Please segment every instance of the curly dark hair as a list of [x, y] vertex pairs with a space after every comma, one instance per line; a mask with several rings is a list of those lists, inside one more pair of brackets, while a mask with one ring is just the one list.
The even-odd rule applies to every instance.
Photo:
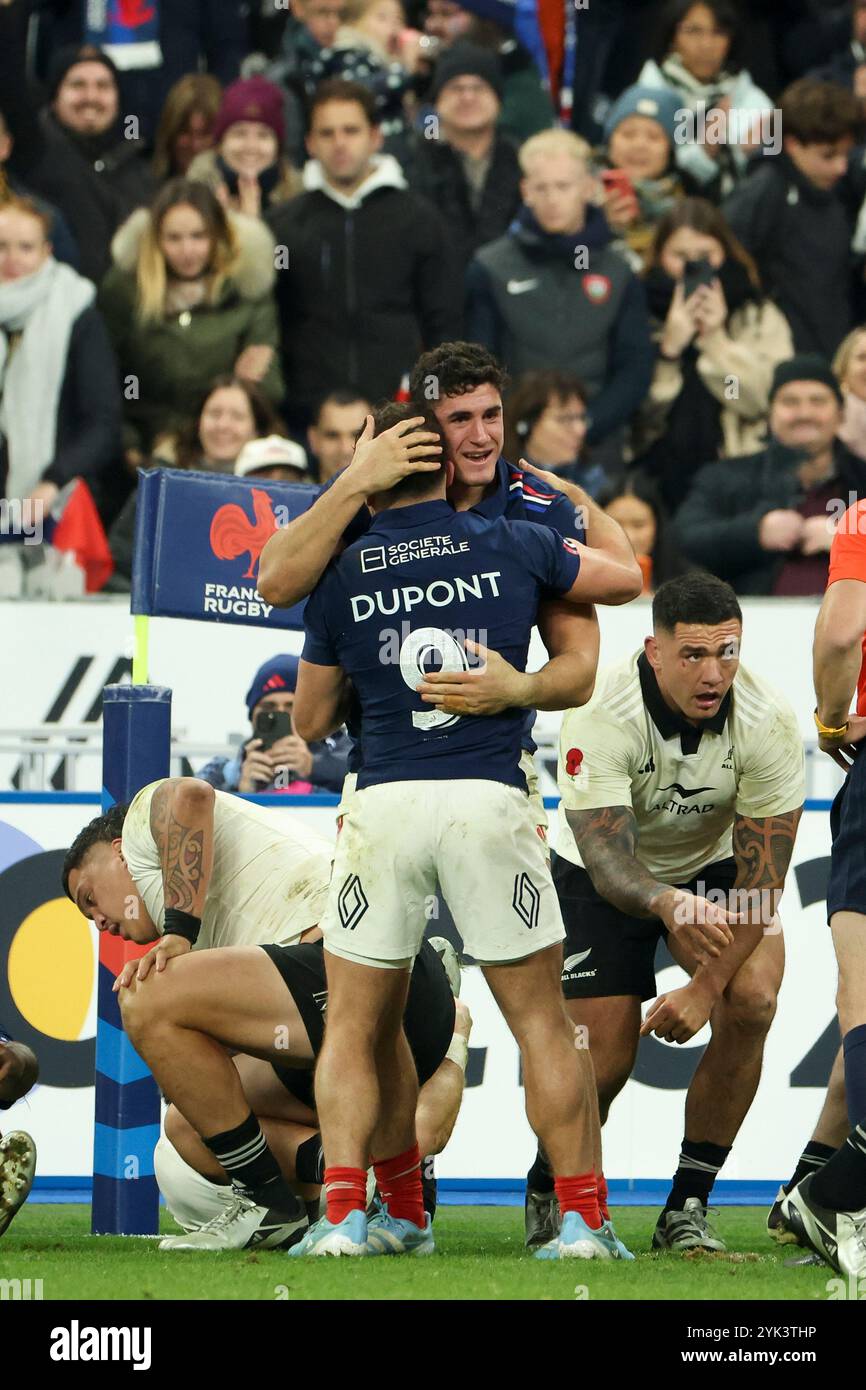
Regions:
[[62, 887], [66, 896], [71, 898], [69, 887], [69, 876], [72, 870], [80, 868], [89, 852], [96, 844], [112, 842], [121, 837], [126, 814], [129, 808], [128, 804], [115, 804], [105, 813], [93, 819], [79, 832], [65, 856], [62, 868]]
[[411, 397], [422, 410], [443, 397], [463, 395], [482, 385], [490, 384], [503, 395], [508, 385], [508, 376], [493, 354], [479, 344], [465, 341], [456, 341], [442, 344], [420, 356], [411, 373], [409, 386]]

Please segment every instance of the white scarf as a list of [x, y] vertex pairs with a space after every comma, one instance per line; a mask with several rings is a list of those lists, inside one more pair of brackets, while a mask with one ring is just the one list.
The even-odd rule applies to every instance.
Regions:
[[[49, 257], [35, 273], [0, 284], [0, 434], [7, 440], [9, 465], [5, 494], [10, 498], [29, 496], [54, 458], [58, 409], [72, 328], [79, 316], [95, 299], [95, 286], [71, 268]], [[10, 353], [9, 335], [22, 334], [14, 351]]]

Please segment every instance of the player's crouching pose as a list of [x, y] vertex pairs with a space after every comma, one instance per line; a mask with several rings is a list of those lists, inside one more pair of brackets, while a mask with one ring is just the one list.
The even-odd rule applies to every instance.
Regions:
[[[600, 674], [593, 700], [563, 719], [560, 756], [561, 822], [553, 873], [567, 932], [562, 983], [570, 1017], [586, 1027], [596, 1072], [602, 1120], [632, 1072], [641, 1032], [684, 1044], [709, 1021], [713, 1034], [688, 1089], [681, 1154], [669, 1197], [654, 1230], [653, 1247], [662, 1250], [725, 1249], [705, 1218], [708, 1195], [754, 1098], [783, 970], [784, 949], [777, 909], [789, 865], [805, 793], [803, 746], [796, 715], [782, 696], [739, 663], [743, 616], [732, 588], [713, 576], [693, 573], [660, 586], [653, 600], [653, 632], [644, 649]], [[527, 1242], [545, 1238], [555, 1220], [554, 1195], [543, 1153], [528, 1175]], [[654, 956], [660, 936], [692, 980], [658, 999], [641, 1027], [641, 1001], [655, 995]]]
[[[0, 1137], [0, 1236], [5, 1232], [13, 1218], [26, 1200], [31, 1190], [36, 1166], [36, 1148], [30, 1134], [17, 1130]], [[0, 1028], [0, 1110], [6, 1110], [28, 1093], [38, 1078], [38, 1065], [35, 1055], [29, 1047], [14, 1040]]]
[[[361, 704], [363, 762], [357, 790], [345, 809], [323, 929], [329, 989], [328, 1027], [316, 1075], [316, 1098], [325, 1151], [327, 1212], [291, 1254], [428, 1254], [434, 1243], [421, 1206], [420, 1157], [414, 1123], [417, 1077], [401, 1023], [411, 967], [424, 933], [425, 902], [439, 882], [468, 951], [478, 960], [521, 1050], [528, 1118], [551, 1152], [564, 1219], [562, 1234], [543, 1256], [629, 1257], [599, 1213], [595, 1180], [599, 1133], [590, 1058], [576, 1047], [559, 991], [563, 926], [520, 766], [522, 712], [508, 709], [487, 717], [451, 715], [425, 702], [417, 689], [432, 653], [448, 669], [464, 669], [469, 659], [460, 635], [487, 633], [482, 644], [522, 673], [539, 599], [546, 591], [574, 603], [628, 601], [640, 591], [640, 571], [622, 533], [608, 534], [608, 548], [589, 549], [540, 526], [452, 510], [445, 495], [455, 467], [415, 471], [367, 499], [374, 518], [368, 532], [329, 567], [305, 609], [306, 637], [294, 714], [302, 738], [336, 727], [342, 719], [348, 677]], [[368, 1223], [365, 1211], [366, 1167], [370, 1155], [387, 1208]], [[387, 636], [400, 634], [400, 655], [388, 657]]]
[[[155, 1170], [170, 1208], [195, 1235], [166, 1238], [165, 1249], [220, 1249], [289, 1243], [306, 1224], [306, 1212], [285, 1179], [299, 1179], [306, 1197], [314, 1197], [321, 1182], [320, 1146], [311, 1101], [310, 1068], [321, 1041], [327, 992], [318, 927], [330, 875], [330, 846], [292, 818], [267, 812], [195, 779], [165, 779], [141, 790], [128, 808], [116, 807], [84, 828], [69, 851], [64, 867], [65, 891], [98, 928], [140, 943], [159, 943], [139, 962], [130, 963], [118, 978], [123, 1015], [134, 1042], [172, 1102], [155, 1156]], [[409, 1022], [421, 1072], [429, 1080], [419, 1100], [419, 1125], [434, 1153], [447, 1141], [461, 1102], [469, 1012], [455, 1004], [442, 963], [430, 947], [413, 987], [417, 1010]], [[257, 941], [263, 949], [201, 949]], [[259, 1054], [238, 1056], [232, 1062], [221, 1044]], [[253, 1049], [244, 1048], [251, 1018]], [[172, 1041], [164, 1056], [159, 1042], [167, 1037]]]

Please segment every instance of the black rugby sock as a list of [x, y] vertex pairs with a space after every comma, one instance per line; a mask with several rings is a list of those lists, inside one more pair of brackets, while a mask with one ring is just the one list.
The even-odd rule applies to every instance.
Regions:
[[324, 1181], [324, 1158], [321, 1134], [316, 1133], [298, 1147], [295, 1168], [297, 1180], [302, 1182], [321, 1185]]
[[821, 1169], [834, 1154], [836, 1150], [830, 1146], [816, 1141], [811, 1141], [804, 1149], [799, 1159], [793, 1175], [789, 1181], [784, 1187], [785, 1193], [789, 1192], [810, 1173], [815, 1173]]
[[707, 1142], [697, 1142], [683, 1138], [678, 1167], [673, 1179], [673, 1185], [664, 1210], [684, 1210], [686, 1198], [699, 1197], [704, 1207], [706, 1207], [711, 1189], [718, 1173], [730, 1153], [730, 1148]]
[[250, 1112], [242, 1123], [231, 1130], [209, 1137], [203, 1137], [203, 1142], [226, 1171], [234, 1187], [260, 1205], [278, 1207], [290, 1213], [299, 1207], [299, 1200], [288, 1186], [254, 1114]]
[[816, 1202], [830, 1210], [852, 1212], [860, 1211], [866, 1208], [866, 1115], [842, 1145], [813, 1178], [810, 1191]]
[[554, 1174], [549, 1164], [544, 1149], [539, 1145], [536, 1157], [527, 1175], [527, 1188], [534, 1192], [545, 1195], [554, 1193]]

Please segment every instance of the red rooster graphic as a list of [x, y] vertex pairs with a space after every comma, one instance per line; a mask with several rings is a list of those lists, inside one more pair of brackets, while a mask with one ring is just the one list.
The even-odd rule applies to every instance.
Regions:
[[242, 578], [247, 579], [253, 578], [263, 548], [270, 537], [278, 528], [270, 495], [261, 489], [252, 488], [254, 519], [252, 523], [241, 505], [232, 503], [221, 506], [213, 516], [210, 531], [210, 544], [215, 555], [222, 560], [234, 560], [248, 552], [250, 558], [249, 567]]

